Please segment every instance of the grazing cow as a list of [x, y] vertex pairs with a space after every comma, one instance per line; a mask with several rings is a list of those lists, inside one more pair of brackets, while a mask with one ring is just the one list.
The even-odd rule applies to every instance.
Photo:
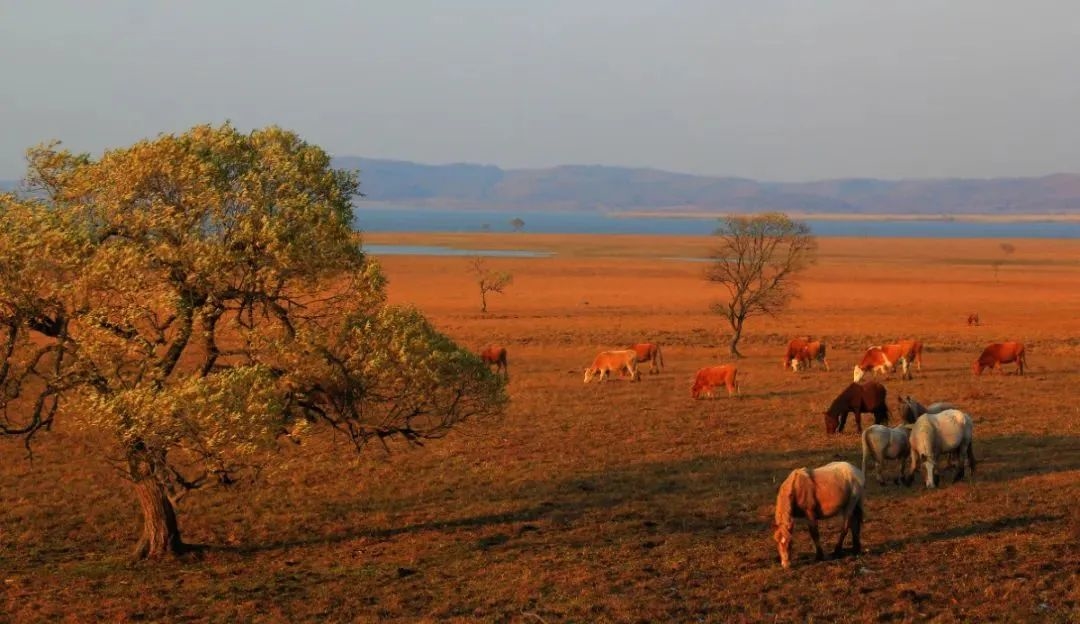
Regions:
[[926, 413], [938, 413], [947, 409], [956, 409], [956, 406], [947, 402], [936, 402], [925, 407], [916, 400], [909, 396], [897, 398], [900, 405], [900, 411], [901, 421], [906, 423], [913, 424], [918, 417]]
[[698, 400], [702, 395], [712, 397], [714, 390], [723, 385], [726, 389], [729, 397], [739, 393], [739, 387], [737, 379], [737, 368], [730, 364], [703, 367], [697, 371], [691, 390], [691, 397]]
[[1017, 373], [1023, 375], [1026, 364], [1025, 346], [1019, 342], [1005, 342], [1003, 343], [993, 343], [987, 346], [973, 364], [973, 373], [978, 376], [983, 370], [988, 368], [1002, 372], [1001, 365], [1003, 364], [1015, 362], [1017, 366]]
[[899, 483], [905, 480], [905, 467], [909, 454], [909, 436], [912, 424], [902, 424], [894, 428], [874, 424], [862, 432], [862, 471], [866, 471], [868, 457], [873, 456], [875, 460], [877, 480], [880, 485], [885, 483], [882, 472], [885, 460], [899, 460], [900, 473], [895, 482]]
[[921, 373], [921, 362], [923, 346], [922, 342], [916, 339], [900, 339], [897, 344], [900, 346], [900, 350], [903, 356], [907, 361], [909, 365], [914, 364]]
[[824, 559], [818, 528], [818, 521], [840, 515], [844, 521], [833, 554], [834, 558], [840, 556], [845, 538], [849, 530], [852, 534], [853, 552], [857, 555], [861, 550], [861, 527], [863, 519], [863, 494], [865, 483], [863, 472], [848, 462], [833, 462], [812, 470], [805, 468], [793, 470], [780, 487], [776, 500], [774, 523], [774, 535], [782, 567], [786, 569], [790, 567], [794, 525], [794, 518], [805, 517], [810, 535], [814, 543], [817, 561]]
[[649, 374], [659, 374], [660, 368], [664, 366], [663, 359], [659, 344], [653, 343], [637, 343], [627, 348], [635, 352], [639, 366], [650, 362]]
[[873, 413], [875, 424], [887, 424], [889, 415], [886, 399], [887, 391], [883, 385], [875, 381], [869, 381], [863, 384], [853, 382], [835, 399], [824, 413], [826, 433], [842, 433], [849, 413], [853, 411], [858, 432], [862, 433], [861, 418], [862, 413]]
[[500, 372], [503, 374], [504, 378], [508, 379], [508, 373], [507, 352], [505, 348], [500, 346], [491, 345], [484, 348], [480, 354], [482, 361], [490, 367], [494, 365], [496, 374]]
[[979, 326], [980, 322], [978, 312], [972, 313], [968, 315], [967, 320], [967, 326]]
[[804, 350], [810, 342], [809, 338], [795, 338], [790, 341], [786, 349], [782, 365], [785, 370], [790, 366], [793, 370], [797, 370], [798, 364], [802, 357]]
[[902, 372], [902, 378], [910, 379], [911, 375], [908, 361], [901, 346], [897, 344], [870, 347], [855, 367], [853, 373], [853, 381], [857, 382], [861, 380], [866, 372], [872, 371], [879, 374], [886, 375], [899, 364]]
[[973, 448], [973, 422], [969, 415], [959, 410], [953, 409], [934, 414], [923, 414], [912, 427], [910, 438], [910, 469], [906, 482], [909, 486], [913, 481], [918, 469], [918, 465], [921, 460], [925, 468], [925, 484], [927, 488], [934, 488], [938, 483], [933, 471], [941, 455], [955, 453], [959, 460], [954, 482], [963, 478], [965, 471], [964, 461], [965, 455], [974, 479], [975, 463]]
[[797, 357], [792, 359], [791, 364], [791, 368], [796, 371], [802, 368], [809, 369], [813, 361], [817, 361], [821, 363], [827, 372], [830, 368], [826, 358], [827, 346], [824, 342], [818, 341], [811, 341], [802, 348]]
[[588, 383], [595, 375], [600, 375], [599, 380], [604, 383], [609, 377], [611, 372], [626, 370], [633, 381], [640, 381], [640, 372], [638, 371], [636, 354], [633, 350], [603, 351], [595, 357], [591, 366], [585, 369], [584, 383]]

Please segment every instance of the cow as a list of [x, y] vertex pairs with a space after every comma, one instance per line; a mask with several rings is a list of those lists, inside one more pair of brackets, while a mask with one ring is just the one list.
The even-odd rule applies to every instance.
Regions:
[[987, 346], [979, 357], [974, 361], [972, 366], [973, 372], [976, 376], [981, 375], [982, 371], [988, 368], [1002, 372], [1001, 365], [1003, 364], [1015, 362], [1017, 366], [1017, 374], [1023, 375], [1026, 364], [1026, 356], [1024, 344], [1018, 342], [1011, 341], [1002, 343], [993, 343]]
[[853, 373], [853, 381], [857, 382], [861, 380], [866, 372], [872, 372], [886, 375], [899, 364], [902, 372], [902, 378], [910, 379], [911, 375], [908, 361], [901, 345], [897, 344], [870, 347], [855, 367]]
[[590, 367], [585, 368], [584, 383], [588, 383], [594, 376], [599, 375], [599, 381], [603, 382], [608, 379], [612, 371], [627, 371], [633, 381], [640, 381], [640, 373], [638, 369], [636, 353], [632, 350], [603, 351], [595, 357]]
[[737, 368], [733, 365], [727, 364], [702, 368], [697, 371], [691, 391], [692, 398], [697, 399], [703, 395], [712, 397], [715, 389], [721, 385], [725, 386], [729, 396], [740, 394], [737, 378]]
[[636, 343], [627, 348], [636, 352], [637, 360], [639, 364], [650, 363], [649, 374], [659, 374], [660, 368], [665, 366], [659, 344], [653, 343]]
[[906, 358], [909, 365], [914, 364], [921, 373], [921, 361], [923, 346], [922, 342], [916, 339], [900, 339], [897, 343], [900, 347], [904, 357]]
[[974, 312], [969, 314], [967, 318], [967, 326], [980, 326], [980, 321], [978, 313]]
[[801, 360], [804, 350], [810, 342], [808, 337], [796, 338], [789, 341], [786, 349], [784, 358], [782, 362], [782, 366], [785, 370], [790, 367], [794, 370], [797, 370], [798, 364]]
[[824, 342], [818, 341], [812, 341], [803, 346], [798, 356], [791, 361], [791, 368], [796, 371], [802, 368], [809, 369], [813, 361], [818, 361], [823, 365], [826, 371], [830, 370], [826, 357], [827, 346]]
[[481, 360], [490, 367], [494, 366], [496, 374], [501, 372], [505, 379], [508, 379], [507, 351], [504, 347], [493, 345], [489, 345], [482, 350], [480, 354]]
[[849, 412], [854, 413], [856, 425], [858, 432], [862, 433], [861, 418], [862, 413], [874, 413], [874, 423], [884, 425], [888, 423], [889, 412], [886, 400], [887, 392], [883, 385], [875, 381], [869, 381], [864, 384], [856, 383], [851, 384], [841, 392], [824, 413], [826, 433], [842, 433]]

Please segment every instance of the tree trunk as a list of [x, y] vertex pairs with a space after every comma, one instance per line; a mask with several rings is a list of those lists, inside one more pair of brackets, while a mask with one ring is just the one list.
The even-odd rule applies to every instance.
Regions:
[[482, 287], [481, 290], [481, 300], [482, 304], [481, 307], [481, 311], [482, 313], [486, 313], [486, 292]]
[[142, 534], [134, 553], [135, 559], [154, 559], [166, 556], [182, 554], [186, 549], [179, 532], [174, 506], [162, 486], [152, 478], [145, 478], [136, 482], [134, 486], [143, 516], [143, 525]]
[[733, 356], [740, 359], [744, 356], [738, 351], [737, 345], [741, 338], [741, 335], [743, 323], [741, 319], [739, 319], [732, 323], [733, 334], [730, 345], [730, 351]]

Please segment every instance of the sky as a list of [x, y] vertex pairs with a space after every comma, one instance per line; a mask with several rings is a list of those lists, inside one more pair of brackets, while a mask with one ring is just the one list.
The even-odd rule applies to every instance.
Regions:
[[334, 154], [410, 160], [429, 163], [475, 162], [511, 168], [579, 164], [623, 165], [781, 181], [850, 177], [911, 178], [1030, 176], [1080, 171], [1080, 1], [1053, 0], [829, 0], [307, 0], [128, 0], [0, 0], [0, 180], [22, 177], [25, 148], [52, 139], [93, 155], [146, 138], [228, 120], [244, 130], [274, 124], [291, 129]]

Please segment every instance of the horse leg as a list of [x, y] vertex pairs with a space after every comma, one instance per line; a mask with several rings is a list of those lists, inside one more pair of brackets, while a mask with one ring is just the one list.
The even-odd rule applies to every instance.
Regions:
[[863, 509], [861, 501], [857, 504], [852, 516], [851, 527], [853, 547], [854, 554], [857, 555], [861, 554], [861, 527], [863, 519]]
[[861, 418], [861, 411], [857, 411], [853, 414], [855, 414], [855, 422], [857, 427], [857, 431], [860, 435], [862, 433]]
[[924, 464], [926, 475], [925, 486], [930, 489], [935, 488], [937, 484], [937, 479], [934, 474], [935, 462], [933, 458], [929, 456], [924, 456]]
[[848, 416], [848, 412], [845, 412], [840, 415], [838, 425], [834, 433], [842, 433]]
[[843, 550], [842, 546], [850, 527], [852, 518], [852, 514], [850, 511], [845, 514], [838, 539], [834, 548], [832, 555], [834, 559], [842, 557]]
[[824, 560], [824, 552], [821, 545], [819, 532], [816, 520], [808, 518], [808, 529], [815, 547], [815, 559], [819, 561]]
[[953, 483], [956, 483], [963, 479], [965, 472], [965, 460], [968, 453], [966, 444], [962, 444], [960, 448], [957, 449], [957, 468], [954, 476]]
[[971, 481], [974, 485], [975, 479], [975, 466], [976, 464], [973, 449], [973, 443], [969, 442], [967, 446], [967, 458], [970, 470], [971, 470]]

